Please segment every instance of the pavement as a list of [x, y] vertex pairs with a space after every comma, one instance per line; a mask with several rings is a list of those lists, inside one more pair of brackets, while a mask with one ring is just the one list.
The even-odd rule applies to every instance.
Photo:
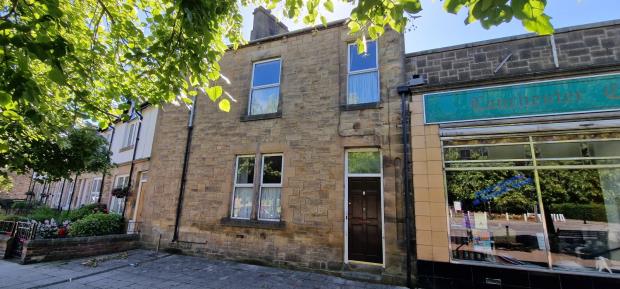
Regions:
[[349, 280], [333, 276], [315, 273], [260, 266], [206, 258], [162, 253], [156, 255], [152, 250], [133, 250], [128, 252], [66, 261], [57, 261], [26, 265], [21, 265], [13, 261], [0, 260], [0, 288], [173, 288], [177, 289], [190, 288], [229, 288], [233, 289], [250, 288], [263, 288], [268, 289], [293, 288], [312, 289], [316, 288], [339, 289], [365, 288], [370, 289], [402, 289], [403, 287], [374, 284]]

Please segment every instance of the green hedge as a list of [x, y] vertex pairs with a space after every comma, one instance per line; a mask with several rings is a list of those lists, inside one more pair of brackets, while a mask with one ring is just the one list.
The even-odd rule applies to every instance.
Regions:
[[41, 207], [34, 209], [31, 213], [27, 215], [27, 218], [34, 220], [38, 222], [44, 222], [45, 220], [49, 220], [54, 219], [58, 222], [62, 222], [64, 220], [59, 212], [55, 209], [54, 209], [47, 207]]
[[591, 221], [607, 222], [606, 208], [604, 204], [587, 204], [565, 203], [560, 204], [555, 204], [551, 205], [551, 213], [564, 214], [565, 219], [571, 219]]
[[90, 204], [81, 207], [77, 209], [71, 211], [67, 213], [65, 213], [65, 219], [69, 220], [73, 222], [84, 218], [89, 215], [90, 215], [103, 212], [107, 212], [106, 206], [103, 204]]
[[71, 224], [69, 228], [69, 235], [75, 237], [95, 236], [121, 233], [123, 222], [122, 218], [119, 214], [114, 214], [94, 213], [96, 214], [89, 215]]

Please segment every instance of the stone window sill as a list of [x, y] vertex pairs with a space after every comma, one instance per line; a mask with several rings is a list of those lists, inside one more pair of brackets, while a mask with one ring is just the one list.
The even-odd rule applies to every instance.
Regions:
[[232, 227], [252, 228], [263, 229], [284, 229], [285, 225], [285, 221], [268, 221], [256, 220], [234, 219], [226, 217], [221, 219], [220, 222], [221, 225]]
[[380, 102], [370, 102], [372, 103], [352, 104], [344, 104], [340, 107], [342, 111], [351, 111], [356, 110], [371, 109], [375, 109], [382, 108], [382, 106]]
[[270, 119], [280, 118], [282, 117], [282, 113], [281, 111], [277, 111], [279, 112], [265, 114], [253, 115], [243, 115], [240, 120], [244, 122], [247, 121], [263, 120]]
[[125, 151], [132, 150], [134, 147], [134, 145], [129, 145], [131, 146], [124, 147], [120, 149], [119, 148], [119, 152], [123, 152]]

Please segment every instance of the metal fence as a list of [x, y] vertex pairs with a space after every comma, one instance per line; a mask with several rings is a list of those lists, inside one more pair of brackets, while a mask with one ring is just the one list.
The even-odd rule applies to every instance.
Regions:
[[36, 236], [38, 224], [29, 222], [7, 221], [0, 221], [0, 230], [3, 234], [12, 236], [14, 240], [14, 244], [12, 254], [14, 256], [20, 257], [23, 245], [26, 241], [34, 239]]

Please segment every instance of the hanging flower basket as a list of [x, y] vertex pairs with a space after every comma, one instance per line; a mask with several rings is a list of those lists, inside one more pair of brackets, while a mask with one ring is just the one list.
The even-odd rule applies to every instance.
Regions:
[[112, 190], [112, 196], [113, 196], [117, 198], [123, 198], [127, 197], [130, 193], [130, 189], [127, 187], [125, 188], [116, 188]]

